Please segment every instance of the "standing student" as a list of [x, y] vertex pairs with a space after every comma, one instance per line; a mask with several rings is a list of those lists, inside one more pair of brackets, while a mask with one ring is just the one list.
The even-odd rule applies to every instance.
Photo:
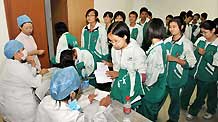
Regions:
[[139, 104], [140, 106], [141, 95], [144, 95], [144, 90], [142, 86], [142, 81], [146, 80], [145, 79], [145, 59], [146, 57], [144, 52], [138, 45], [135, 41], [130, 38], [130, 32], [128, 26], [123, 22], [115, 22], [109, 27], [108, 32], [108, 37], [110, 41], [109, 42], [113, 45], [111, 53], [112, 55], [113, 71], [109, 71], [105, 74], [114, 80], [111, 91], [110, 95], [112, 99], [118, 100], [119, 102], [124, 103], [126, 102], [125, 98], [127, 97], [125, 96], [130, 96], [131, 100], [132, 108], [136, 108]]
[[216, 26], [214, 22], [210, 20], [206, 20], [206, 21], [202, 23], [200, 27], [204, 37], [200, 37], [194, 44], [196, 48], [195, 53], [195, 55], [197, 59], [197, 63], [194, 69], [192, 71], [191, 69], [190, 83], [185, 86], [184, 91], [184, 102], [187, 102], [186, 105], [189, 101], [195, 86], [197, 83], [197, 95], [195, 99], [193, 104], [190, 107], [187, 116], [186, 115], [187, 120], [192, 120], [198, 114], [201, 109], [201, 108], [204, 103], [206, 97], [208, 94], [207, 107], [207, 112], [203, 117], [203, 118], [208, 119], [212, 118], [213, 114], [217, 113], [216, 112], [217, 98], [216, 99], [217, 93], [217, 88], [216, 86], [218, 73], [218, 69], [217, 65], [212, 64], [218, 59], [214, 57], [215, 53], [217, 53], [218, 45], [218, 39], [216, 35], [215, 34], [215, 30]]
[[126, 18], [126, 16], [124, 12], [122, 11], [117, 11], [114, 15], [114, 20], [113, 18], [114, 22], [122, 21], [125, 22]]
[[128, 26], [130, 30], [130, 35], [131, 35], [130, 37], [137, 41], [137, 43], [140, 45], [138, 46], [142, 46], [143, 36], [143, 31], [142, 27], [138, 24], [136, 22], [138, 15], [135, 11], [131, 11], [129, 14], [129, 18], [130, 24]]
[[142, 26], [143, 28], [143, 39], [142, 46], [141, 46], [144, 51], [147, 51], [151, 44], [151, 43], [152, 42], [147, 40], [147, 36], [145, 32], [146, 32], [147, 26], [147, 25], [150, 20], [148, 17], [148, 9], [144, 7], [143, 6], [140, 10], [140, 19], [138, 24]]
[[169, 37], [171, 34], [169, 30], [169, 23], [173, 18], [173, 16], [171, 15], [167, 15], [166, 18], [165, 23], [166, 21], [165, 25], [166, 23], [165, 27], [166, 37]]
[[183, 35], [185, 24], [182, 18], [178, 16], [175, 16], [169, 25], [169, 29], [172, 35], [171, 37], [167, 38], [164, 42], [166, 46], [167, 50], [167, 62], [168, 60], [167, 67], [167, 90], [171, 100], [170, 105], [168, 110], [169, 118], [168, 122], [178, 122], [179, 118], [180, 110], [180, 90], [186, 83], [188, 79], [189, 68], [193, 68], [196, 62], [196, 61], [193, 50], [193, 45], [191, 41], [189, 40]]
[[208, 14], [204, 12], [203, 12], [200, 17], [201, 23], [200, 24], [207, 20], [207, 18]]
[[94, 9], [89, 9], [86, 13], [86, 19], [88, 23], [82, 30], [81, 39], [81, 47], [89, 50], [93, 55], [96, 62], [100, 62], [103, 60], [108, 60], [109, 55], [107, 39], [107, 33], [104, 27], [97, 21], [98, 19], [98, 12]]
[[112, 22], [113, 17], [113, 13], [109, 11], [108, 11], [104, 13], [103, 17], [105, 25], [105, 27], [106, 31], [107, 31]]
[[191, 40], [192, 32], [192, 27], [190, 22], [192, 21], [193, 17], [193, 15], [189, 13], [187, 13], [185, 21], [186, 25], [185, 26], [185, 30], [184, 35], [185, 35], [187, 39]]
[[158, 113], [162, 106], [164, 102], [164, 98], [166, 94], [166, 66], [167, 62], [166, 57], [166, 49], [163, 40], [165, 32], [164, 31], [164, 25], [162, 20], [154, 17], [148, 25], [146, 33], [148, 35], [148, 39], [152, 41], [152, 44], [146, 53], [147, 56], [145, 68], [146, 70], [146, 80], [143, 85], [144, 87], [145, 94], [143, 98], [142, 99], [142, 103], [140, 107], [139, 107], [137, 111], [144, 116], [152, 121], [156, 121], [157, 119]]
[[196, 13], [195, 15], [194, 13], [193, 19], [191, 24], [192, 28], [192, 31], [191, 40], [193, 43], [194, 44], [197, 39], [197, 36], [200, 32], [200, 27], [198, 26], [200, 26], [198, 22], [200, 18], [200, 14]]
[[4, 49], [4, 53], [7, 59], [6, 60], [4, 64], [1, 68], [0, 79], [0, 112], [3, 116], [4, 120], [8, 122], [34, 122], [35, 118], [36, 111], [38, 103], [37, 103], [35, 95], [33, 91], [33, 88], [37, 88], [41, 85], [42, 75], [46, 73], [48, 71], [46, 70], [41, 70], [38, 75], [37, 73], [36, 75], [36, 64], [32, 56], [27, 56], [27, 52], [22, 43], [16, 40], [10, 40], [5, 44]]
[[38, 70], [41, 70], [41, 65], [37, 55], [43, 55], [45, 51], [46, 50], [39, 50], [38, 51], [37, 46], [34, 39], [32, 35], [33, 30], [33, 26], [32, 21], [27, 15], [22, 15], [17, 17], [17, 22], [18, 26], [21, 31], [17, 37], [14, 39], [20, 41], [22, 43], [23, 43], [25, 49], [27, 50], [28, 54], [28, 55], [33, 56], [35, 63], [36, 61], [36, 66]]
[[95, 107], [96, 108], [92, 111], [97, 111], [97, 113], [92, 112], [93, 118], [86, 118], [86, 114], [89, 114], [87, 113], [83, 113], [82, 109], [87, 106], [90, 106], [96, 96], [96, 95], [92, 94], [87, 96], [83, 95], [82, 94], [79, 98], [80, 88], [80, 79], [78, 74], [72, 65], [71, 67], [67, 67], [59, 70], [52, 75], [50, 87], [50, 91], [51, 95], [46, 96], [41, 102], [38, 108], [36, 120], [35, 122], [87, 122], [91, 121], [93, 122], [104, 121], [102, 122], [107, 121], [105, 116], [104, 115], [107, 106], [111, 105], [111, 100], [109, 96], [108, 96], [104, 98], [99, 102], [99, 106]]
[[59, 22], [55, 24], [55, 29], [58, 40], [58, 42], [56, 50], [56, 54], [55, 58], [52, 59], [52, 63], [55, 64], [60, 63], [60, 56], [62, 51], [68, 49], [72, 49], [74, 47], [78, 47], [78, 43], [76, 37], [69, 33], [68, 30], [68, 29], [65, 23], [61, 22]]

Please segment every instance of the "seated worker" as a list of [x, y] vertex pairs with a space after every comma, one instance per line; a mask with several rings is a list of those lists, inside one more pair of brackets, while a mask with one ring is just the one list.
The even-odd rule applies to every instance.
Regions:
[[4, 49], [4, 53], [7, 59], [4, 63], [1, 68], [0, 79], [0, 112], [3, 116], [3, 117], [6, 122], [10, 121], [11, 122], [34, 122], [35, 118], [36, 109], [38, 104], [37, 103], [33, 89], [38, 87], [41, 85], [42, 75], [46, 73], [49, 70], [45, 70], [43, 69], [38, 73], [40, 74], [36, 74], [36, 64], [33, 57], [31, 56], [26, 56], [28, 55], [26, 49], [24, 49], [24, 45], [20, 42], [16, 40], [10, 40], [5, 44]]
[[51, 61], [52, 64], [55, 64], [60, 63], [60, 56], [62, 51], [68, 49], [72, 49], [74, 47], [78, 47], [78, 43], [76, 37], [69, 33], [68, 30], [68, 29], [65, 23], [61, 22], [59, 22], [55, 24], [55, 31], [57, 36], [58, 42], [56, 50], [56, 56], [53, 57]]
[[108, 96], [104, 98], [99, 102], [99, 106], [96, 108], [98, 112], [94, 114], [92, 120], [85, 120], [87, 119], [85, 116], [86, 113], [82, 113], [82, 111], [83, 107], [80, 105], [83, 104], [83, 106], [89, 106], [93, 101], [96, 95], [92, 94], [87, 97], [87, 98], [80, 101], [80, 99], [85, 97], [82, 95], [78, 100], [80, 88], [80, 79], [78, 74], [74, 67], [70, 66], [59, 70], [53, 74], [51, 81], [50, 90], [51, 95], [45, 97], [41, 102], [38, 108], [36, 122], [79, 122], [94, 121], [98, 120], [107, 121], [101, 119], [103, 115], [103, 113], [107, 106], [111, 104], [111, 101], [109, 96]]

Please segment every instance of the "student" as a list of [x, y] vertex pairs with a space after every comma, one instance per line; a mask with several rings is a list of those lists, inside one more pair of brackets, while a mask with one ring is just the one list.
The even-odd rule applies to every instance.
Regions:
[[113, 17], [113, 13], [109, 11], [108, 11], [104, 13], [103, 17], [105, 25], [105, 27], [106, 31], [107, 31], [112, 22]]
[[150, 11], [148, 11], [148, 17], [150, 21], [152, 18], [152, 12]]
[[124, 12], [122, 11], [117, 11], [114, 15], [114, 20], [113, 18], [114, 22], [122, 21], [125, 22], [126, 18], [126, 16]]
[[98, 12], [94, 9], [89, 9], [86, 13], [86, 17], [88, 24], [82, 29], [81, 40], [81, 47], [89, 50], [93, 55], [96, 62], [100, 62], [103, 60], [108, 60], [109, 56], [108, 46], [107, 41], [107, 33], [104, 27], [98, 22], [97, 23], [98, 16]]
[[144, 7], [143, 6], [140, 10], [140, 20], [138, 24], [142, 26], [143, 28], [143, 39], [142, 46], [141, 46], [144, 51], [147, 51], [151, 44], [151, 41], [149, 41], [148, 42], [147, 37], [145, 33], [147, 28], [147, 25], [150, 20], [148, 17], [148, 9]]
[[142, 45], [143, 37], [143, 31], [141, 26], [136, 23], [136, 22], [138, 15], [135, 11], [131, 11], [129, 14], [129, 18], [130, 24], [128, 26], [130, 30], [130, 34], [131, 36], [130, 37], [137, 41], [137, 42], [141, 48]]
[[[218, 68], [215, 64], [214, 66], [213, 63], [216, 59], [214, 59], [214, 54], [217, 53], [218, 45], [218, 39], [216, 35], [215, 34], [215, 28], [216, 26], [214, 22], [210, 20], [207, 20], [200, 25], [201, 31], [203, 33], [203, 37], [201, 37], [196, 41], [194, 45], [196, 48], [195, 52], [195, 56], [197, 59], [197, 63], [194, 69], [190, 71], [191, 73], [189, 80], [189, 84], [186, 85], [183, 92], [184, 100], [183, 102], [188, 102], [186, 103], [187, 105], [189, 101], [195, 86], [196, 84], [197, 86], [197, 95], [195, 99], [193, 104], [190, 107], [187, 116], [186, 115], [187, 120], [192, 120], [199, 112], [200, 111], [206, 97], [208, 93], [208, 96], [207, 111], [203, 117], [203, 118], [208, 119], [212, 118], [213, 114], [217, 113], [216, 112], [217, 98], [216, 99], [217, 93], [217, 87], [216, 87], [218, 72]], [[182, 106], [187, 108], [188, 104], [187, 106]]]
[[197, 14], [194, 14], [191, 26], [192, 26], [192, 31], [191, 40], [193, 43], [194, 44], [197, 39], [197, 36], [200, 32], [200, 27], [198, 26], [200, 26], [198, 22], [200, 18], [200, 14], [196, 13]]
[[185, 21], [186, 25], [185, 26], [185, 30], [184, 35], [185, 35], [187, 39], [191, 40], [192, 31], [192, 27], [190, 22], [192, 21], [193, 17], [193, 15], [189, 13], [187, 13]]
[[200, 24], [207, 20], [207, 18], [208, 14], [204, 12], [205, 13], [202, 13], [200, 18], [201, 22]]
[[215, 17], [214, 22], [216, 25], [216, 29], [215, 33], [218, 37], [218, 18], [216, 18]]
[[87, 97], [88, 96], [81, 95], [81, 97], [79, 97], [80, 87], [80, 79], [78, 74], [76, 70], [71, 66], [72, 67], [68, 67], [59, 70], [52, 75], [50, 87], [50, 91], [51, 95], [47, 96], [43, 99], [38, 107], [36, 122], [81, 122], [92, 121], [96, 122], [100, 120], [101, 121], [106, 121], [103, 113], [108, 105], [112, 104], [111, 103], [110, 97], [108, 96], [104, 98], [99, 102], [99, 106], [95, 109], [97, 109], [97, 113], [92, 113], [93, 117], [91, 120], [87, 120], [85, 113], [82, 112], [82, 109], [87, 106], [90, 106], [96, 96], [96, 95], [92, 94]]
[[144, 91], [142, 85], [142, 81], [146, 80], [145, 79], [145, 59], [146, 57], [144, 52], [138, 45], [135, 41], [136, 40], [131, 40], [128, 26], [123, 22], [115, 22], [110, 26], [108, 30], [108, 34], [109, 42], [112, 43], [113, 47], [111, 53], [112, 55], [113, 71], [109, 71], [105, 74], [109, 77], [114, 80], [111, 91], [110, 95], [112, 99], [118, 100], [119, 102], [124, 103], [126, 102], [125, 98], [130, 95], [131, 99], [132, 108], [136, 108], [140, 103], [140, 99], [141, 99], [140, 95], [144, 95]]
[[23, 43], [25, 49], [27, 50], [28, 54], [29, 55], [34, 57], [34, 60], [36, 63], [37, 70], [41, 70], [41, 65], [37, 55], [43, 55], [45, 51], [46, 50], [39, 50], [38, 51], [37, 46], [34, 39], [32, 35], [33, 29], [32, 20], [26, 15], [22, 15], [17, 17], [17, 22], [18, 26], [21, 31], [17, 37], [14, 39], [20, 41], [22, 43]]
[[181, 11], [179, 16], [184, 20], [185, 20], [187, 13], [185, 11]]
[[167, 37], [169, 37], [171, 34], [169, 30], [169, 23], [173, 18], [173, 16], [171, 15], [167, 15], [166, 18], [165, 22], [166, 22], [165, 28], [166, 36]]
[[22, 43], [16, 40], [10, 40], [5, 44], [4, 49], [4, 53], [7, 59], [6, 60], [4, 64], [1, 68], [2, 70], [0, 74], [0, 113], [3, 114], [3, 117], [5, 121], [14, 122], [34, 122], [37, 105], [38, 104], [35, 98], [35, 95], [32, 88], [36, 88], [41, 85], [42, 75], [48, 72], [47, 71], [42, 69], [39, 73], [40, 74], [36, 74], [36, 64], [32, 56], [27, 56], [27, 52]]
[[156, 121], [157, 119], [158, 113], [164, 102], [164, 98], [166, 94], [166, 66], [167, 62], [166, 57], [166, 49], [163, 40], [165, 32], [164, 31], [164, 25], [162, 20], [157, 18], [153, 18], [148, 25], [146, 33], [148, 35], [148, 39], [152, 41], [152, 44], [146, 53], [147, 56], [145, 68], [146, 70], [146, 81], [145, 81], [143, 86], [144, 86], [145, 95], [142, 99], [142, 104], [138, 109], [137, 111], [144, 116], [152, 121]]
[[68, 49], [72, 49], [73, 47], [77, 47], [79, 46], [77, 40], [75, 36], [74, 36], [68, 32], [68, 29], [65, 23], [61, 22], [59, 22], [55, 24], [55, 29], [58, 40], [58, 42], [56, 50], [56, 54], [55, 59], [53, 57], [52, 62], [54, 64], [60, 63], [60, 55], [62, 51]]
[[167, 67], [167, 90], [169, 94], [171, 100], [170, 105], [168, 110], [169, 118], [168, 122], [178, 122], [179, 118], [180, 110], [180, 90], [186, 83], [188, 79], [189, 68], [191, 68], [195, 66], [196, 60], [193, 51], [193, 45], [191, 41], [189, 40], [183, 35], [185, 24], [182, 18], [178, 16], [177, 16], [173, 18], [173, 19], [169, 24], [169, 29], [172, 35], [171, 37], [167, 38], [164, 42], [166, 46], [167, 50], [167, 62], [168, 60]]

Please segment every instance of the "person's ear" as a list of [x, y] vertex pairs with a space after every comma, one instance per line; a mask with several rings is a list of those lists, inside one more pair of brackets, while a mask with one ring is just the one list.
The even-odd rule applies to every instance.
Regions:
[[71, 100], [75, 99], [76, 95], [76, 93], [75, 92], [71, 92], [70, 95]]
[[212, 28], [212, 33], [215, 33], [216, 31], [215, 27], [213, 30]]
[[127, 38], [127, 36], [125, 34], [123, 38], [126, 40]]

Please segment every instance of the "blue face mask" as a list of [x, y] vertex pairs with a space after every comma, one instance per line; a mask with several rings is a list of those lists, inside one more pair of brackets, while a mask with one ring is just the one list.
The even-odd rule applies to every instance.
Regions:
[[68, 102], [68, 106], [72, 111], [75, 110], [80, 110], [81, 108], [78, 104], [77, 100], [72, 100], [74, 101]]

